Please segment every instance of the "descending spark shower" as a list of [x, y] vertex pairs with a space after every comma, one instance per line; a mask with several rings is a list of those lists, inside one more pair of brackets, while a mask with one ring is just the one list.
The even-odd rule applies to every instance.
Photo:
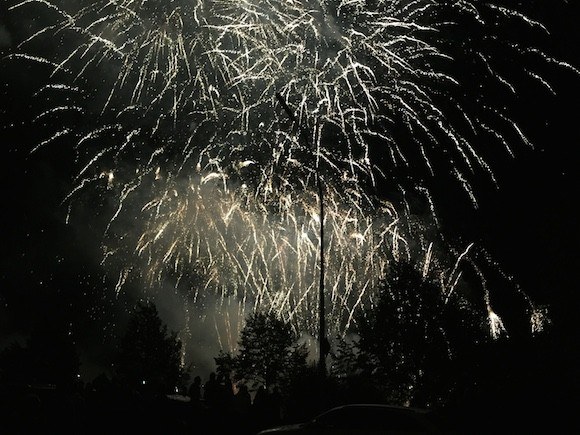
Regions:
[[[492, 337], [504, 332], [501, 318], [491, 310], [491, 295], [475, 259], [473, 245], [444, 249], [428, 181], [440, 171], [451, 172], [476, 207], [478, 198], [471, 185], [473, 174], [482, 169], [495, 182], [494, 174], [477, 145], [489, 141], [511, 153], [515, 141], [529, 145], [524, 133], [502, 105], [489, 103], [486, 94], [490, 82], [511, 94], [517, 88], [494, 67], [495, 60], [478, 38], [452, 37], [454, 27], [478, 29], [484, 41], [501, 46], [516, 58], [528, 57], [575, 71], [571, 65], [553, 59], [536, 48], [498, 39], [491, 29], [518, 24], [535, 32], [548, 33], [540, 22], [503, 6], [465, 1], [411, 0], [162, 0], [26, 0], [10, 7], [13, 14], [42, 13], [51, 24], [38, 25], [10, 59], [39, 63], [47, 68], [49, 81], [34, 97], [45, 102], [59, 101], [36, 115], [36, 126], [59, 118], [61, 127], [39, 142], [35, 149], [72, 142], [79, 171], [67, 201], [71, 204], [93, 190], [117, 201], [106, 231], [104, 263], [120, 270], [118, 291], [131, 276], [145, 279], [152, 288], [168, 279], [189, 289], [195, 301], [211, 293], [223, 302], [234, 297], [242, 314], [248, 309], [274, 310], [301, 331], [316, 333], [316, 317], [320, 220], [315, 175], [319, 169], [324, 183], [327, 270], [328, 324], [333, 333], [345, 333], [360, 313], [373, 307], [373, 291], [393, 260], [414, 261], [421, 272], [437, 274], [445, 301], [463, 297], [458, 290], [463, 268], [470, 267], [481, 277], [482, 299]], [[462, 67], [475, 69], [482, 84], [477, 95], [464, 95]], [[429, 218], [414, 219], [406, 201], [418, 195], [430, 206]], [[546, 314], [518, 289], [529, 305], [533, 332], [541, 330]], [[524, 74], [551, 91], [549, 82], [534, 70], [522, 68]], [[54, 53], [47, 55], [39, 44], [58, 39]], [[291, 118], [278, 103], [277, 93], [294, 112]], [[398, 198], [385, 198], [380, 186], [389, 186]]]

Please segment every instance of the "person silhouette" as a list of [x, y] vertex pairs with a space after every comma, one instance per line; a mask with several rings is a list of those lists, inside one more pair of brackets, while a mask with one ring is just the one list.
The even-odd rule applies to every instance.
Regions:
[[241, 417], [246, 417], [250, 411], [251, 403], [251, 397], [245, 384], [241, 384], [238, 388], [238, 392], [234, 395], [234, 409], [237, 415]]
[[201, 380], [200, 376], [196, 376], [193, 381], [189, 388], [188, 393], [189, 398], [190, 396], [190, 401], [193, 403], [198, 403], [201, 398]]
[[254, 422], [258, 429], [265, 428], [268, 424], [268, 393], [265, 387], [261, 385], [256, 392], [251, 408], [252, 418]]
[[225, 376], [224, 379], [223, 386], [221, 392], [222, 396], [220, 400], [223, 408], [227, 412], [232, 410], [234, 398], [234, 394], [232, 382], [229, 376]]
[[216, 379], [216, 375], [213, 371], [211, 374], [210, 372], [209, 380], [205, 383], [204, 388], [204, 400], [207, 406], [211, 408], [215, 407], [218, 397], [219, 385]]
[[256, 431], [252, 432], [252, 425], [256, 422], [252, 419], [251, 410], [252, 402], [250, 392], [249, 394], [248, 387], [244, 384], [239, 384], [237, 393], [233, 397], [233, 414], [235, 418], [237, 428], [236, 432], [241, 435], [254, 433]]
[[281, 421], [283, 416], [282, 407], [282, 395], [280, 390], [278, 386], [275, 386], [272, 391], [269, 398], [268, 402], [270, 407], [270, 411], [269, 413], [273, 424], [277, 424]]

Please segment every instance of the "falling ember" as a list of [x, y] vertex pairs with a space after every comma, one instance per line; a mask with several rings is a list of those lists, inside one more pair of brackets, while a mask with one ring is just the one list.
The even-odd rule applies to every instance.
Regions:
[[111, 171], [101, 174], [101, 176], [107, 179], [107, 186], [109, 189], [113, 187], [114, 178], [114, 173]]
[[507, 332], [500, 317], [494, 312], [490, 309], [488, 309], [488, 322], [492, 338], [499, 339], [501, 335], [505, 334], [507, 337]]
[[534, 308], [531, 315], [530, 320], [531, 326], [531, 330], [533, 334], [537, 334], [543, 332], [546, 327], [550, 325], [551, 322], [547, 314], [547, 308]]

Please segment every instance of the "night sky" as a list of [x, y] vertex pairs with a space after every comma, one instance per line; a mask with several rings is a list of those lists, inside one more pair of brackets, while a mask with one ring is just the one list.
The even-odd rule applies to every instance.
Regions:
[[[133, 288], [116, 295], [114, 279], [106, 276], [101, 267], [101, 238], [106, 212], [95, 204], [85, 204], [74, 221], [66, 224], [67, 206], [61, 203], [69, 191], [75, 169], [68, 151], [49, 147], [31, 155], [28, 151], [38, 139], [38, 132], [30, 129], [31, 94], [37, 89], [38, 72], [35, 66], [7, 61], [4, 57], [11, 52], [22, 33], [22, 23], [11, 20], [3, 0], [0, 6], [0, 137], [2, 201], [0, 296], [0, 348], [15, 340], [23, 342], [38, 320], [45, 318], [68, 322], [79, 346], [82, 363], [81, 372], [88, 380], [111, 362], [110, 348], [127, 320], [127, 310], [141, 294]], [[580, 234], [577, 211], [579, 194], [578, 149], [580, 142], [580, 78], [569, 71], [554, 67], [550, 77], [557, 96], [528, 87], [519, 88], [515, 116], [535, 148], [516, 147], [515, 159], [503, 154], [494, 159], [493, 166], [500, 186], [497, 190], [484, 174], [475, 186], [480, 208], [474, 209], [466, 196], [443, 174], [430, 182], [438, 207], [444, 233], [459, 240], [475, 242], [487, 250], [506, 273], [512, 275], [534, 302], [548, 307], [556, 338], [572, 354], [578, 355], [578, 282]], [[580, 63], [578, 28], [579, 6], [568, 4], [555, 9], [546, 2], [537, 2], [542, 20], [551, 33], [544, 43], [547, 52], [578, 67]], [[504, 319], [508, 331], [518, 323], [517, 303], [508, 299], [494, 302], [494, 308]], [[172, 312], [181, 300], [177, 297], [167, 297], [159, 306], [161, 315], [172, 328], [182, 327], [181, 317]], [[215, 351], [215, 344], [204, 341], [203, 333], [198, 333], [195, 353], [203, 356], [200, 365], [207, 364], [207, 354]]]

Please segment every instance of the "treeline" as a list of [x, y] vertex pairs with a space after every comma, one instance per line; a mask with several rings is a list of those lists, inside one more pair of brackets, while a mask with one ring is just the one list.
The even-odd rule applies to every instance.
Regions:
[[196, 427], [202, 433], [221, 433], [235, 429], [241, 433], [253, 433], [259, 429], [277, 424], [304, 421], [333, 406], [349, 403], [385, 403], [453, 411], [457, 422], [458, 409], [463, 419], [469, 419], [469, 409], [477, 409], [477, 413], [496, 412], [506, 405], [531, 403], [539, 385], [529, 382], [537, 369], [531, 366], [535, 343], [528, 341], [491, 340], [484, 326], [467, 306], [440, 292], [437, 277], [423, 274], [407, 263], [392, 265], [391, 274], [380, 284], [372, 308], [356, 318], [356, 335], [333, 339], [325, 376], [321, 376], [306, 345], [292, 326], [272, 312], [254, 312], [247, 317], [235, 353], [220, 352], [215, 358], [215, 372], [207, 379], [202, 379], [182, 363], [182, 342], [162, 321], [155, 305], [151, 302], [139, 303], [134, 311], [118, 348], [110, 376], [102, 374], [85, 385], [79, 379], [79, 359], [71, 332], [65, 323], [49, 318], [33, 332], [24, 346], [15, 343], [0, 352], [0, 408], [8, 413], [1, 422], [36, 428], [54, 424], [55, 431], [64, 426], [82, 426], [97, 433], [111, 425], [133, 429], [137, 427], [189, 432]]

